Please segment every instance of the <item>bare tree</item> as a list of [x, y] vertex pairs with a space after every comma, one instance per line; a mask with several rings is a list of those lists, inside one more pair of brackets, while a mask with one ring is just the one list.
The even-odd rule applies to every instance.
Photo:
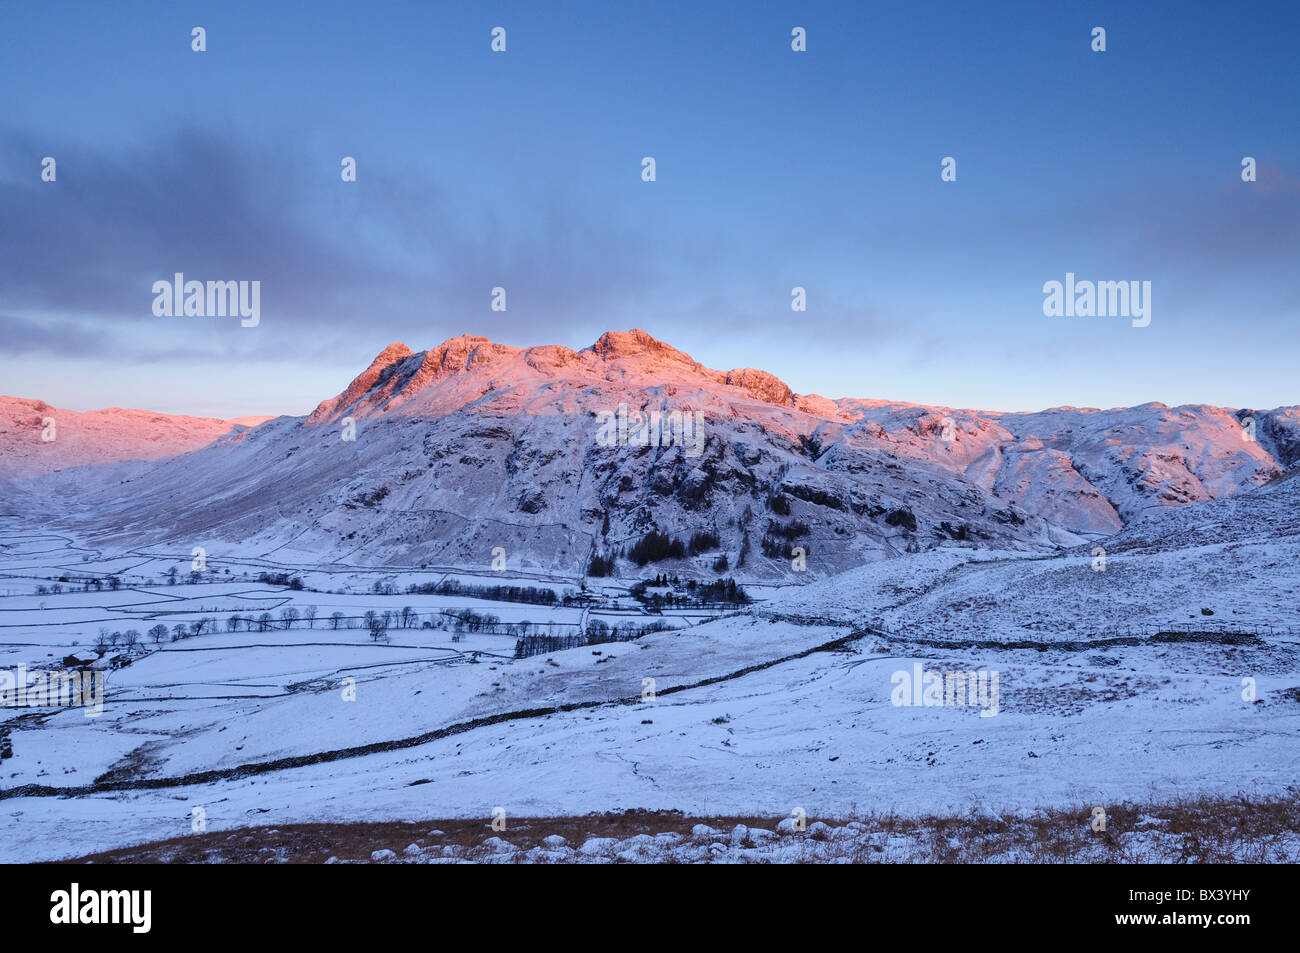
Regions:
[[305, 607], [303, 611], [303, 617], [306, 621], [309, 628], [314, 628], [314, 621], [318, 613], [318, 608], [313, 604]]
[[376, 615], [372, 610], [367, 613], [367, 619], [370, 637], [373, 641], [388, 640], [387, 630], [389, 626], [389, 619], [390, 613], [385, 612], [383, 616]]
[[344, 614], [340, 611], [336, 611], [331, 614], [330, 619], [332, 626], [332, 628], [336, 630], [340, 628], [340, 624], [344, 618]]

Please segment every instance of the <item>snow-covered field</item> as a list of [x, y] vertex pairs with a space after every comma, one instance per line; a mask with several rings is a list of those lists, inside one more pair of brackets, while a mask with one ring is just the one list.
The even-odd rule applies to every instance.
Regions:
[[[178, 558], [104, 557], [82, 542], [6, 527], [0, 548], [0, 666], [47, 666], [94, 643], [97, 632], [217, 618], [219, 630], [143, 645], [130, 666], [107, 672], [105, 711], [5, 708], [2, 809], [11, 821], [0, 855], [5, 860], [52, 859], [184, 836], [201, 816], [207, 831], [310, 822], [561, 816], [634, 809], [682, 811], [691, 816], [805, 817], [838, 825], [865, 815], [961, 815], [974, 810], [1017, 816], [1082, 804], [1159, 803], [1208, 795], [1295, 796], [1300, 760], [1300, 648], [1294, 595], [1299, 544], [1289, 521], [1300, 482], [1168, 512], [1108, 540], [1104, 568], [1088, 548], [1048, 558], [950, 548], [875, 563], [806, 586], [764, 590], [762, 600], [736, 611], [668, 617], [672, 630], [515, 660], [511, 635], [434, 628], [462, 607], [561, 633], [602, 612], [610, 623], [633, 620], [611, 584], [594, 608], [366, 592], [370, 577], [332, 577], [334, 593], [251, 582], [265, 567], [218, 566], [216, 583], [129, 584], [130, 577], [159, 578]], [[899, 681], [927, 671], [997, 674], [982, 704], [926, 704]], [[329, 616], [407, 607], [416, 621], [374, 642], [365, 628], [332, 627]], [[69, 572], [119, 573], [119, 590], [35, 593]], [[266, 611], [270, 628], [228, 630], [226, 619]], [[280, 613], [291, 606], [300, 614], [286, 629]]]

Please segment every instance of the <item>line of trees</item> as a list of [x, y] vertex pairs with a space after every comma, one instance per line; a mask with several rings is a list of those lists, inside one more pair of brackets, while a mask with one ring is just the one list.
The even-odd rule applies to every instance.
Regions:
[[608, 643], [633, 641], [649, 633], [673, 628], [670, 624], [660, 619], [643, 626], [629, 623], [611, 626], [601, 620], [590, 620], [584, 632], [571, 635], [538, 634], [524, 635], [516, 640], [515, 659], [521, 659], [567, 649]]
[[410, 584], [407, 588], [407, 594], [429, 594], [449, 596], [464, 596], [492, 601], [499, 601], [545, 605], [554, 605], [562, 601], [552, 589], [528, 586], [506, 585], [481, 586], [463, 583], [452, 578], [439, 583]]
[[116, 591], [121, 588], [122, 580], [116, 575], [110, 575], [102, 579], [98, 577], [60, 577], [58, 582], [48, 585], [38, 585], [36, 589], [36, 595], [62, 594], [66, 583], [68, 592], [79, 591], [101, 591], [105, 589]]
[[594, 553], [588, 565], [587, 575], [593, 577], [611, 576], [617, 557], [624, 556], [639, 566], [671, 559], [682, 559], [688, 555], [695, 556], [720, 548], [721, 540], [718, 534], [711, 530], [694, 532], [687, 543], [667, 533], [651, 530], [624, 552]]

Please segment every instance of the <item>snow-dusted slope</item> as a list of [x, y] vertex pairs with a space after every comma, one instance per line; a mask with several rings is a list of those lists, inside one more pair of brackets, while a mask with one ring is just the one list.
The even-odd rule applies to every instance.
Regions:
[[1134, 522], [1114, 536], [1047, 558], [1005, 558], [1011, 554], [939, 552], [864, 568], [802, 588], [781, 601], [786, 611], [872, 622], [908, 636], [939, 642], [985, 641], [994, 643], [1083, 641], [1187, 629], [1255, 633], [1277, 630], [1292, 640], [1300, 627], [1300, 583], [1294, 568], [1300, 561], [1300, 477], [1295, 476], [1228, 498], [1167, 509]]

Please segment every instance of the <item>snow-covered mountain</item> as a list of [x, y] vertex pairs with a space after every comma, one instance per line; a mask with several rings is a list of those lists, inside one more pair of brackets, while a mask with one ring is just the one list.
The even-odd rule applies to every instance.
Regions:
[[[304, 418], [280, 417], [249, 429], [215, 421], [169, 426], [203, 448], [172, 438], [173, 455], [139, 471], [90, 466], [47, 476], [38, 504], [106, 544], [204, 546], [247, 555], [275, 552], [279, 560], [376, 566], [487, 566], [500, 546], [510, 566], [581, 576], [594, 556], [630, 556], [633, 545], [655, 530], [698, 550], [645, 568], [797, 579], [793, 547], [805, 550], [808, 572], [818, 577], [893, 555], [948, 545], [1043, 551], [1113, 533], [1139, 517], [1175, 505], [1224, 497], [1264, 484], [1300, 459], [1300, 409], [1262, 411], [1154, 404], [1110, 411], [1069, 408], [1014, 414], [796, 394], [774, 375], [756, 369], [713, 370], [640, 330], [607, 333], [588, 348], [502, 346], [482, 337], [459, 336], [425, 352], [391, 344], [341, 393]], [[14, 436], [4, 432], [0, 459], [13, 477]], [[673, 432], [677, 413], [694, 414], [698, 429]], [[638, 569], [626, 558], [615, 564], [620, 575]], [[640, 412], [653, 438], [637, 427]]]
[[74, 487], [83, 479], [97, 485], [112, 473], [142, 472], [150, 462], [200, 449], [220, 437], [260, 423], [268, 417], [250, 417], [227, 420], [171, 415], [136, 409], [111, 408], [83, 413], [55, 407], [39, 400], [0, 396], [0, 500], [4, 502], [1, 512], [16, 513], [67, 497], [50, 495], [46, 480], [63, 470], [71, 473], [65, 485]]
[[39, 400], [0, 396], [0, 474], [16, 477], [44, 474], [61, 469], [133, 460], [154, 460], [193, 451], [236, 429], [255, 425], [269, 418], [253, 417], [228, 420], [162, 414], [144, 410], [112, 408], [81, 413], [56, 407]]

